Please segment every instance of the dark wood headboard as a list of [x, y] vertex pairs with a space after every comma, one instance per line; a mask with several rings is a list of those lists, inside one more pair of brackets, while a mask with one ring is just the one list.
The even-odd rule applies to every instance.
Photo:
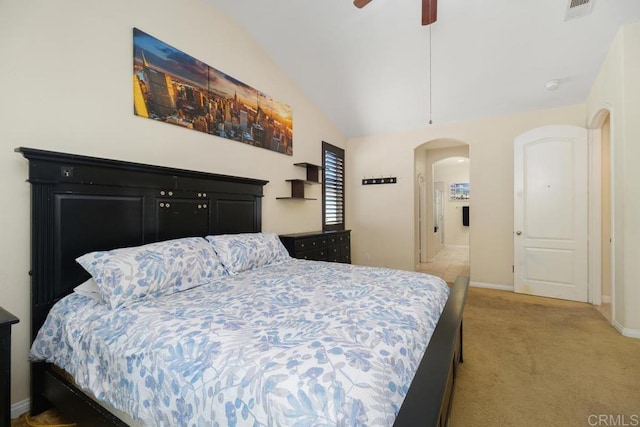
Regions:
[[140, 245], [174, 238], [261, 231], [261, 199], [266, 181], [119, 161], [25, 148], [15, 149], [29, 160], [29, 181], [31, 185], [31, 242], [32, 338], [34, 338], [54, 303], [69, 293], [90, 276], [74, 260], [79, 256], [92, 251]]

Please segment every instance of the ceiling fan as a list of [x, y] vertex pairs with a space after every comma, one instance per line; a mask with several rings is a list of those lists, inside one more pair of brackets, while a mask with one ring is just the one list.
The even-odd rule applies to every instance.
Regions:
[[[437, 20], [437, 0], [422, 0], [422, 25], [425, 26], [431, 24]], [[354, 5], [359, 8], [363, 7], [370, 3], [371, 0], [354, 0]]]

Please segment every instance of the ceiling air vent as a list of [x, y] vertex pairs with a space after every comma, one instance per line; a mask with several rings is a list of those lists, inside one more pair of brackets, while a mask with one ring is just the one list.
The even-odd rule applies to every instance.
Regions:
[[564, 20], [567, 21], [578, 18], [583, 17], [589, 14], [593, 8], [593, 4], [596, 0], [568, 0], [567, 10], [566, 11]]

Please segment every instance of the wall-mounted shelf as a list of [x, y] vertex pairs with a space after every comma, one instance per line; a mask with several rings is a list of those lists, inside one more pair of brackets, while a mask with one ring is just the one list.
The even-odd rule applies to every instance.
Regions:
[[295, 166], [301, 167], [306, 169], [306, 179], [287, 179], [286, 181], [290, 183], [291, 187], [291, 196], [283, 197], [276, 197], [276, 199], [281, 200], [291, 199], [300, 200], [318, 200], [315, 198], [309, 198], [305, 197], [305, 185], [320, 184], [319, 172], [323, 167], [306, 162], [294, 163]]
[[310, 183], [320, 183], [319, 176], [319, 171], [322, 170], [322, 167], [314, 164], [303, 162], [293, 164], [296, 166], [305, 168], [307, 173], [307, 177], [306, 181]]

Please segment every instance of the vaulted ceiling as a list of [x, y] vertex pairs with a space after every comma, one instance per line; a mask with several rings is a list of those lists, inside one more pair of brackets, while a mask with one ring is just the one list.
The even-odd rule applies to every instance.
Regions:
[[[618, 30], [624, 24], [640, 21], [640, 0], [590, 0], [591, 11], [586, 16], [564, 20], [571, 0], [438, 0], [438, 20], [430, 26], [421, 26], [421, 0], [374, 0], [362, 9], [355, 8], [351, 0], [203, 0], [246, 28], [280, 67], [347, 137], [386, 133], [427, 126], [430, 120], [437, 124], [580, 103], [584, 102]], [[557, 79], [559, 83], [555, 90], [547, 90], [544, 83]], [[585, 0], [573, 0], [575, 5]]]

